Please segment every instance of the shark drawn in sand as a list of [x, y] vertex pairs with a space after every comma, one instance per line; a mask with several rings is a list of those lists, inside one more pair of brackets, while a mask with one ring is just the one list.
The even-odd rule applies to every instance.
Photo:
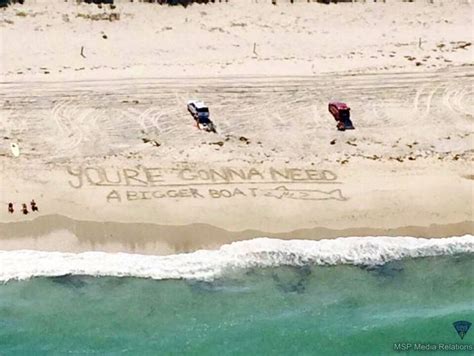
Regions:
[[272, 197], [280, 200], [284, 198], [298, 200], [331, 200], [346, 201], [347, 199], [342, 193], [341, 189], [336, 189], [329, 191], [325, 191], [310, 189], [289, 189], [285, 186], [279, 186], [273, 189], [262, 190], [265, 197]]

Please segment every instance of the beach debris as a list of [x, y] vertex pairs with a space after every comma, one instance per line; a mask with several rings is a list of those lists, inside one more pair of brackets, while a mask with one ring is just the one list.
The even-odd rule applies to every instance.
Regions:
[[9, 202], [11, 203], [8, 203], [8, 212], [10, 213], [14, 213], [13, 203]]
[[113, 13], [109, 13], [103, 12], [105, 13], [95, 14], [87, 14], [79, 13], [75, 16], [78, 18], [81, 18], [94, 21], [99, 21], [103, 20], [107, 21], [107, 20], [111, 22], [120, 20], [120, 13], [112, 12]]
[[407, 147], [411, 148], [419, 143], [416, 141], [415, 141], [411, 144], [406, 144]]
[[380, 160], [381, 158], [381, 157], [375, 154], [371, 156], [365, 156], [365, 158], [372, 160]]
[[247, 24], [242, 22], [242, 23], [235, 22], [231, 22], [231, 25], [229, 26], [234, 27], [246, 27], [247, 25]]
[[224, 143], [223, 141], [220, 141], [216, 142], [210, 142], [209, 145], [217, 145], [221, 147], [225, 144]]
[[473, 44], [470, 42], [458, 42], [461, 44], [458, 44], [457, 48], [464, 49], [465, 49]]
[[34, 212], [38, 212], [39, 210], [37, 205], [34, 199], [32, 199], [30, 203], [31, 209]]
[[86, 57], [84, 54], [84, 46], [81, 46], [81, 50], [80, 54], [83, 58], [87, 58]]
[[420, 36], [418, 43], [418, 48], [420, 48], [421, 50], [423, 42], [426, 42], [424, 41], [423, 41], [421, 37]]
[[247, 144], [250, 144], [250, 140], [247, 138], [243, 136], [241, 136], [240, 138], [239, 136], [239, 141], [243, 142]]
[[24, 202], [22, 205], [22, 212], [25, 216], [26, 215], [29, 213], [27, 207], [27, 206]]
[[336, 139], [332, 139], [334, 140], [330, 141], [330, 144], [333, 145], [336, 143]]
[[13, 156], [18, 157], [20, 156], [20, 149], [18, 144], [16, 143], [11, 143], [10, 147], [11, 149], [11, 153], [12, 151]]

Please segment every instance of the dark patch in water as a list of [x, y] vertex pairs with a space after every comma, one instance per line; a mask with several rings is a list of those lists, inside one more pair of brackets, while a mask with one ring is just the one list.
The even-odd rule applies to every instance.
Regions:
[[129, 280], [133, 280], [133, 277], [100, 277], [103, 278], [105, 281], [107, 289], [108, 288], [113, 288], [120, 287], [123, 285], [125, 285], [131, 281]]
[[153, 307], [150, 307], [150, 308], [146, 315], [147, 318], [153, 316], [151, 315], [155, 314], [155, 307], [151, 306]]
[[193, 292], [202, 293], [210, 293], [235, 290], [238, 290], [240, 285], [242, 284], [237, 281], [225, 279], [225, 281], [221, 280], [207, 281], [201, 281], [197, 280], [191, 281], [187, 281], [188, 286], [190, 287]]
[[294, 293], [301, 294], [305, 292], [306, 286], [304, 282], [305, 281], [299, 280], [294, 283], [282, 282], [276, 277], [274, 279], [278, 288], [279, 289], [285, 293]]
[[403, 264], [401, 261], [392, 261], [382, 265], [362, 266], [361, 267], [362, 269], [375, 274], [380, 277], [388, 278], [392, 278], [396, 277], [402, 273], [404, 269]]
[[345, 309], [348, 313], [352, 312], [357, 309], [364, 305], [363, 304], [359, 298], [352, 296], [348, 296], [339, 302], [339, 303], [341, 307]]
[[255, 268], [247, 268], [244, 273], [245, 276], [252, 276], [256, 274], [257, 273], [257, 269]]
[[449, 256], [449, 259], [454, 263], [458, 264], [459, 263], [472, 262], [473, 260], [474, 254], [468, 253], [464, 253], [462, 254], [458, 254]]
[[311, 268], [309, 265], [304, 265], [306, 266], [296, 267], [296, 272], [303, 278], [308, 278], [311, 274], [312, 273]]
[[296, 279], [291, 280], [287, 278], [283, 278], [276, 272], [272, 272], [272, 277], [278, 289], [285, 293], [294, 293], [301, 294], [305, 292], [308, 284], [311, 273], [311, 268], [308, 266], [301, 267], [293, 267], [292, 270], [296, 275]]
[[188, 281], [187, 283], [193, 291], [198, 292], [212, 292], [216, 290], [216, 287], [213, 282], [203, 281], [198, 280], [194, 280], [192, 281]]
[[78, 289], [82, 288], [88, 284], [85, 281], [86, 276], [80, 276], [76, 275], [66, 274], [67, 275], [51, 277], [50, 278], [54, 283], [70, 288]]

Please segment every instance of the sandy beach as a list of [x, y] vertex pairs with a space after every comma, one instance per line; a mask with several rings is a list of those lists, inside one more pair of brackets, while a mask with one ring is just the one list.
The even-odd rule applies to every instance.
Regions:
[[[384, 4], [255, 4], [248, 1], [183, 7], [120, 3], [114, 9], [60, 2], [14, 6], [0, 11], [0, 100], [0, 250], [28, 249], [69, 252], [98, 251], [167, 254], [213, 248], [229, 242], [263, 236], [283, 238], [319, 239], [346, 236], [398, 236], [443, 237], [473, 234], [473, 128], [472, 5], [463, 2]], [[198, 131], [185, 107], [188, 99], [203, 99], [208, 105], [218, 133]], [[326, 106], [331, 99], [348, 103], [356, 130], [339, 132]], [[35, 199], [40, 211], [22, 215], [21, 205]], [[19, 144], [21, 155], [15, 158], [10, 151], [11, 142]], [[16, 211], [11, 215], [6, 208], [11, 201]]]

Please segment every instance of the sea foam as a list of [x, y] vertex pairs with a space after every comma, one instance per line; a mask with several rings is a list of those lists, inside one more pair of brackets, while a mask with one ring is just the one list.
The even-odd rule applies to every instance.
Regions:
[[216, 250], [201, 250], [190, 253], [161, 256], [120, 253], [91, 252], [77, 253], [46, 252], [29, 250], [7, 251], [0, 251], [0, 282], [15, 279], [25, 279], [41, 276], [81, 275], [100, 276], [125, 276], [158, 279], [190, 279], [211, 280], [231, 270], [255, 267], [263, 267], [348, 264], [353, 265], [379, 265], [397, 259], [470, 253], [474, 253], [474, 235], [465, 235], [457, 237], [429, 239], [408, 237], [351, 237], [322, 240], [284, 240], [269, 238], [257, 238], [250, 240], [236, 242], [223, 246]]

